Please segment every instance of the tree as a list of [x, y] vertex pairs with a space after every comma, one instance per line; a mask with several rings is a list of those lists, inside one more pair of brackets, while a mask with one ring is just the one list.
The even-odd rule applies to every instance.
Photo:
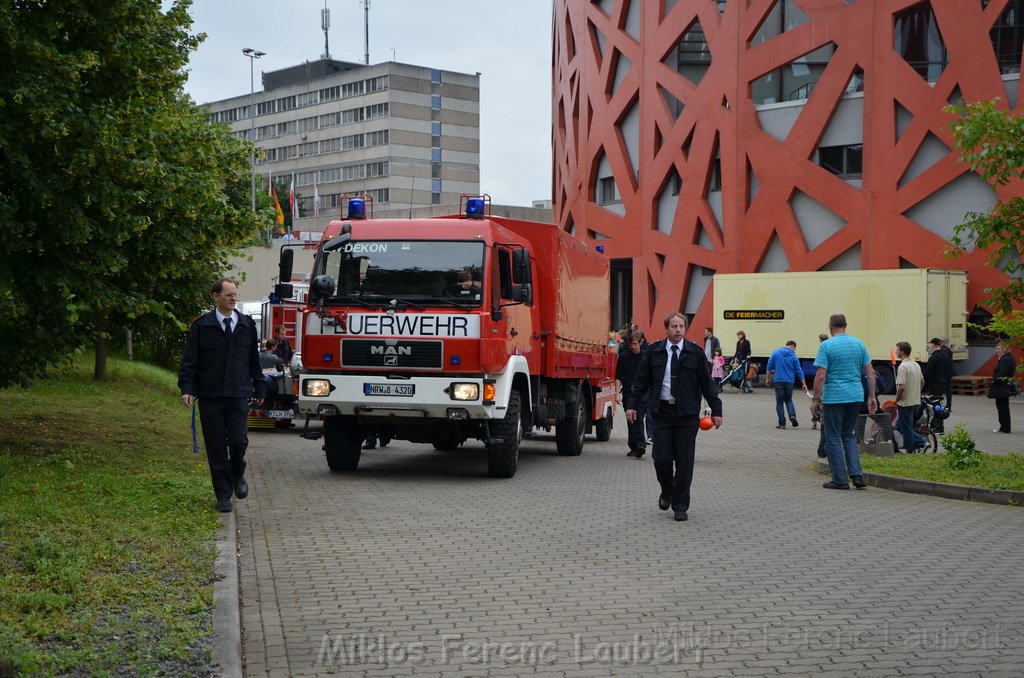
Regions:
[[[1007, 275], [1005, 286], [985, 289], [993, 308], [993, 320], [986, 330], [1009, 337], [1018, 342], [1024, 341], [1024, 315], [1019, 308], [1024, 302], [1024, 197], [1015, 194], [1008, 199], [999, 201], [988, 213], [969, 212], [963, 223], [955, 227], [947, 253], [955, 258], [972, 246], [988, 251], [988, 265]], [[956, 147], [961, 153], [961, 159], [982, 177], [998, 186], [1021, 186], [1024, 179], [1024, 114], [1000, 108], [997, 99], [958, 106], [949, 106], [944, 110], [958, 116], [952, 123]]]
[[93, 341], [97, 349], [96, 378], [104, 377], [106, 336], [127, 326], [184, 330], [189, 317], [209, 304], [209, 284], [226, 269], [229, 253], [268, 228], [264, 216], [253, 215], [249, 207], [249, 146], [232, 138], [225, 127], [207, 124], [205, 114], [183, 92], [188, 55], [204, 37], [188, 34], [190, 0], [177, 0], [166, 13], [155, 0], [130, 0], [42, 2], [28, 0], [0, 5], [0, 61], [18, 66], [0, 69], [0, 213], [7, 216], [7, 233], [0, 243], [0, 336], [13, 363], [0, 373], [0, 385], [26, 381]]

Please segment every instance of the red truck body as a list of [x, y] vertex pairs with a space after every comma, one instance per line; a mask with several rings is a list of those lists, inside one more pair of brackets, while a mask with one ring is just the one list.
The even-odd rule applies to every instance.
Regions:
[[533, 428], [554, 429], [559, 454], [579, 455], [586, 432], [608, 440], [615, 411], [615, 353], [607, 339], [610, 322], [609, 263], [604, 256], [554, 225], [499, 217], [454, 215], [429, 219], [333, 221], [327, 226], [318, 251], [301, 324], [302, 368], [299, 391], [299, 411], [322, 417], [328, 465], [334, 470], [352, 470], [358, 465], [363, 438], [369, 435], [433, 444], [436, 449], [453, 449], [474, 438], [484, 442], [491, 476], [506, 477], [514, 475], [522, 433]]

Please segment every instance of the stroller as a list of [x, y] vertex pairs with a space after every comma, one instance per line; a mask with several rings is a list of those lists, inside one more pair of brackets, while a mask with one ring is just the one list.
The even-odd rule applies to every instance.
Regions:
[[746, 361], [742, 361], [737, 364], [730, 363], [725, 366], [725, 376], [722, 381], [722, 389], [727, 384], [736, 388], [738, 393], [749, 393], [753, 392], [751, 381], [756, 378], [758, 369], [757, 365]]

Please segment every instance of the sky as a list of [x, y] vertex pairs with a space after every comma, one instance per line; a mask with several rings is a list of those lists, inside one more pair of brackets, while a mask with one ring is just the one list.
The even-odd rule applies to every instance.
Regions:
[[[481, 192], [489, 194], [494, 204], [530, 205], [533, 200], [551, 199], [551, 0], [369, 0], [369, 63], [393, 61], [463, 73], [480, 73]], [[250, 59], [241, 53], [246, 46], [267, 53], [255, 63], [255, 89], [261, 91], [260, 72], [277, 70], [318, 59], [324, 54], [324, 35], [320, 25], [324, 0], [194, 0], [189, 12], [193, 19], [192, 34], [205, 33], [208, 37], [191, 56], [186, 90], [198, 104], [250, 93]], [[326, 0], [330, 15], [329, 46], [332, 59], [364, 63], [364, 12], [361, 0]]]

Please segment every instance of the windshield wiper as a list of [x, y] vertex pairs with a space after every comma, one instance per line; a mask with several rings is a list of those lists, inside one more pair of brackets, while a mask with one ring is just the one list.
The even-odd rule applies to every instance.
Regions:
[[381, 304], [373, 304], [351, 295], [334, 296], [330, 301], [335, 301], [350, 302], [370, 308], [379, 308]]
[[435, 299], [431, 299], [429, 303], [433, 305], [455, 307], [465, 310], [470, 310], [476, 307], [473, 305], [465, 304], [446, 299]]

